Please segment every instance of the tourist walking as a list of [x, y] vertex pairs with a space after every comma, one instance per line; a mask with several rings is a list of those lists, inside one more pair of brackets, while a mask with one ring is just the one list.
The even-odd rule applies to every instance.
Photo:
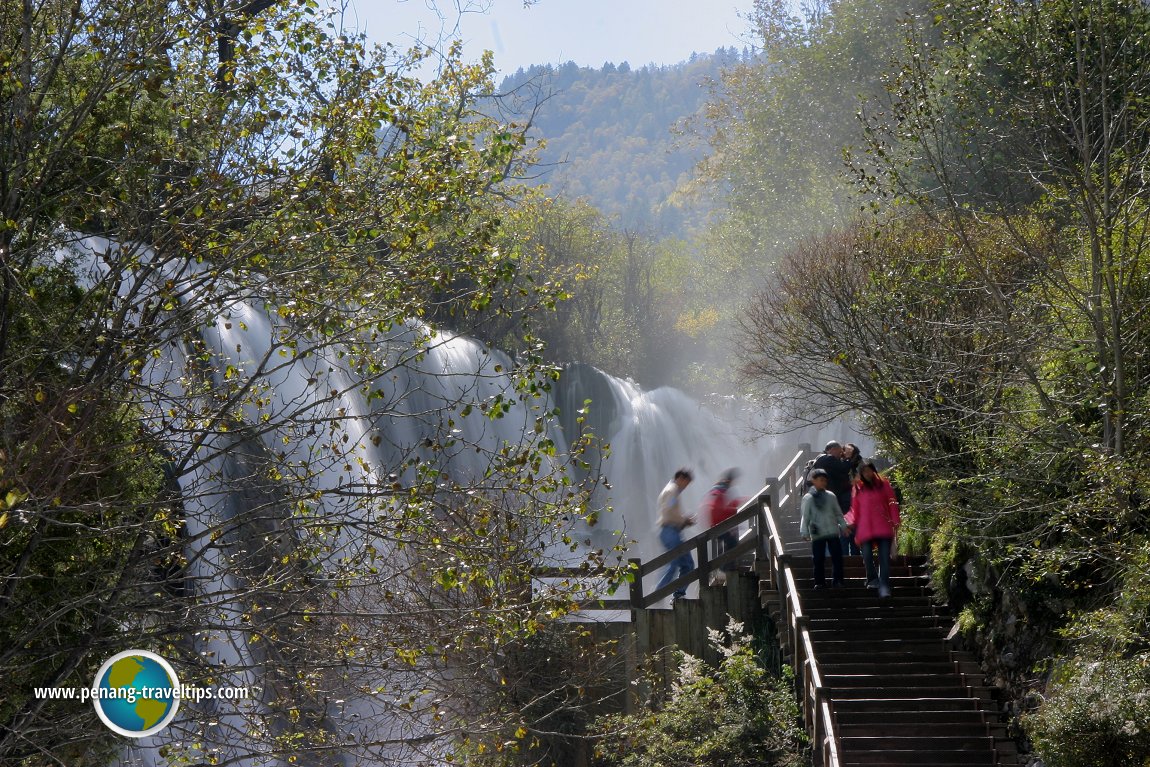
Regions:
[[840, 537], [847, 529], [847, 524], [834, 494], [828, 491], [828, 473], [820, 468], [813, 468], [809, 476], [812, 487], [802, 498], [801, 505], [800, 536], [805, 540], [811, 541], [814, 588], [825, 588], [825, 557], [829, 550], [832, 563], [832, 586], [843, 586], [843, 558]]
[[[707, 512], [711, 528], [729, 519], [737, 513], [739, 501], [731, 495], [730, 491], [739, 471], [733, 467], [723, 472], [716, 483], [708, 493], [703, 506]], [[738, 542], [737, 527], [724, 532], [717, 536], [717, 556], [735, 548]], [[725, 572], [734, 571], [735, 562], [729, 562], [713, 575], [713, 585], [721, 585], [726, 582]]]
[[[657, 523], [659, 527], [659, 539], [664, 548], [669, 551], [682, 544], [682, 530], [695, 523], [695, 519], [683, 511], [681, 501], [681, 493], [691, 482], [693, 478], [689, 470], [682, 468], [675, 472], [673, 479], [663, 488], [657, 500]], [[660, 589], [674, 580], [687, 574], [694, 570], [695, 566], [694, 560], [690, 552], [685, 552], [671, 562], [655, 588]], [[685, 587], [674, 591], [673, 598], [685, 597]]]
[[[889, 570], [892, 546], [900, 523], [899, 508], [892, 485], [878, 472], [874, 462], [868, 460], [861, 463], [859, 481], [856, 485], [848, 520], [854, 532], [854, 538], [861, 547], [866, 574], [868, 588], [877, 588], [880, 597], [889, 597], [891, 593]], [[877, 568], [873, 558], [876, 545], [878, 550]]]
[[[839, 504], [841, 513], [845, 515], [850, 510], [852, 493], [851, 465], [844, 455], [844, 450], [841, 444], [835, 440], [831, 440], [826, 443], [823, 454], [816, 458], [813, 468], [824, 470], [828, 476], [828, 490], [833, 493]], [[841, 542], [844, 554], [859, 554], [858, 548], [849, 537], [844, 537]]]

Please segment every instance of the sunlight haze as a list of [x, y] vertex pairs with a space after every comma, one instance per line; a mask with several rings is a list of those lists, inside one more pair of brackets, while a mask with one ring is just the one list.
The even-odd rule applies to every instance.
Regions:
[[419, 40], [429, 43], [461, 36], [464, 41], [467, 59], [477, 59], [485, 48], [494, 51], [496, 67], [505, 74], [535, 64], [557, 64], [571, 60], [582, 66], [601, 67], [605, 62], [667, 65], [686, 60], [692, 52], [712, 52], [717, 48], [750, 45], [745, 16], [751, 9], [751, 0], [722, 0], [713, 3], [690, 0], [544, 0], [525, 8], [520, 0], [493, 0], [481, 3], [465, 3], [462, 15], [454, 2], [418, 0], [358, 0], [348, 10], [347, 25], [365, 31], [372, 42], [391, 42], [403, 48]]

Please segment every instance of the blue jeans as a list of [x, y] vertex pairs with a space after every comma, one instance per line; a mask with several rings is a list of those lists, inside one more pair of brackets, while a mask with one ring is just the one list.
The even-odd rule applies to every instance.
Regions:
[[813, 577], [815, 586], [825, 586], [825, 556], [829, 550], [832, 566], [832, 580], [834, 584], [843, 584], [843, 555], [839, 536], [831, 538], [812, 541]]
[[[892, 543], [892, 538], [880, 538], [862, 543], [862, 555], [868, 583], [877, 580], [881, 592], [889, 593], [890, 587], [889, 573], [890, 569], [890, 555]], [[876, 543], [878, 548], [878, 565], [876, 573], [873, 548]]]
[[[666, 570], [656, 586], [656, 591], [677, 578], [687, 574], [695, 569], [695, 562], [690, 552], [686, 552], [675, 559], [668, 565]], [[671, 550], [682, 544], [682, 538], [680, 530], [670, 526], [662, 526], [658, 537], [665, 549]], [[685, 596], [686, 590], [681, 588], [673, 593], [677, 597]]]

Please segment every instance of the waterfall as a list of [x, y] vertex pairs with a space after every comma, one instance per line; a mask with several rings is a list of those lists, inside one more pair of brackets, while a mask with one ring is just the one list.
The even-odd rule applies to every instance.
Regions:
[[[704, 496], [723, 470], [734, 467], [742, 472], [733, 494], [748, 497], [793, 453], [797, 437], [754, 437], [750, 413], [736, 403], [710, 409], [672, 387], [649, 391], [585, 365], [568, 364], [550, 395], [533, 402], [517, 396], [511, 358], [473, 339], [407, 321], [370, 340], [382, 370], [365, 388], [363, 377], [338, 345], [325, 343], [266, 309], [256, 290], [234, 292], [225, 301], [204, 296], [195, 266], [156, 263], [146, 279], [176, 281], [187, 296], [215, 309], [195, 335], [169, 339], [144, 368], [143, 427], [161, 439], [178, 463], [189, 579], [212, 612], [211, 630], [186, 639], [219, 671], [219, 683], [268, 691], [276, 657], [251, 640], [242, 573], [273, 570], [278, 559], [299, 548], [309, 532], [293, 522], [293, 508], [306, 507], [312, 519], [347, 521], [312, 565], [318, 590], [345, 560], [362, 556], [370, 546], [382, 561], [401, 562], [409, 555], [363, 537], [376, 519], [364, 514], [388, 514], [387, 504], [364, 504], [379, 487], [414, 480], [413, 456], [462, 481], [482, 478], [491, 454], [502, 445], [544, 438], [555, 444], [557, 467], [571, 439], [588, 429], [610, 450], [594, 470], [606, 481], [595, 490], [594, 503], [603, 510], [595, 524], [574, 523], [572, 534], [584, 548], [608, 550], [621, 543], [627, 556], [647, 559], [660, 553], [654, 523], [654, 499], [678, 466], [691, 469], [696, 479], [683, 494], [684, 508], [700, 512]], [[186, 705], [170, 729], [127, 747], [124, 764], [161, 765], [163, 749], [175, 739], [213, 744], [221, 761], [244, 765], [287, 764], [259, 756], [271, 734], [252, 727], [266, 712], [267, 700], [258, 697], [245, 703]], [[401, 739], [419, 721], [396, 722], [380, 698], [350, 689], [339, 699], [326, 702], [312, 717], [346, 736], [369, 731], [373, 740]], [[108, 279], [117, 244], [88, 237], [57, 258], [74, 264], [86, 285]], [[346, 764], [437, 762], [434, 745], [419, 755], [400, 745], [376, 750], [377, 762], [348, 753]], [[216, 398], [237, 380], [253, 383], [252, 394], [224, 408]], [[393, 690], [406, 684], [403, 672], [378, 671], [366, 681]], [[503, 397], [519, 404], [506, 418], [490, 418], [481, 409]], [[538, 435], [533, 424], [556, 406], [563, 415]], [[122, 296], [132, 290], [133, 274], [115, 274]], [[547, 554], [559, 562], [566, 548], [556, 543]], [[268, 477], [272, 470], [296, 481], [284, 485]], [[199, 422], [227, 410], [230, 421]], [[369, 605], [373, 597], [360, 591], [357, 605]], [[575, 419], [589, 400], [583, 424]]]

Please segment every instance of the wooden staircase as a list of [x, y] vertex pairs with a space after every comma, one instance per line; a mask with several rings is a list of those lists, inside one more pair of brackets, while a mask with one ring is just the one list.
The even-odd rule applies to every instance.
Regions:
[[934, 767], [1005, 767], [1018, 764], [1016, 746], [1007, 734], [991, 689], [986, 686], [978, 666], [966, 652], [951, 648], [945, 640], [954, 620], [933, 601], [921, 560], [912, 560], [892, 567], [892, 597], [880, 599], [875, 591], [866, 588], [861, 557], [846, 557], [846, 587], [813, 590], [810, 557], [791, 559], [816, 661], [837, 730], [839, 764], [844, 767], [858, 765], [930, 765]]
[[[945, 607], [935, 603], [922, 558], [900, 557], [891, 569], [892, 596], [884, 599], [866, 585], [861, 556], [844, 556], [845, 586], [813, 589], [810, 543], [798, 539], [798, 514], [769, 511], [784, 552], [770, 578], [763, 583], [764, 606], [777, 618], [784, 655], [808, 689], [818, 680], [813, 697], [834, 724], [807, 727], [825, 747], [816, 742], [815, 763], [830, 767], [929, 765], [933, 767], [1014, 767], [1020, 763], [1014, 741], [1009, 737], [995, 698], [972, 657], [946, 641], [954, 620]], [[795, 593], [787, 598], [778, 586], [780, 579], [794, 584]], [[815, 719], [815, 706], [806, 705], [808, 719]], [[779, 600], [786, 598], [793, 600], [785, 609]], [[829, 585], [831, 562], [825, 563]], [[779, 575], [790, 570], [790, 580]]]
[[[641, 658], [663, 657], [663, 676], [669, 684], [675, 672], [662, 649], [673, 645], [714, 662], [705, 629], [725, 627], [727, 614], [756, 621], [765, 607], [777, 630], [782, 657], [793, 669], [815, 767], [841, 767], [927, 765], [934, 767], [1016, 767], [1021, 763], [994, 696], [972, 657], [946, 640], [955, 620], [932, 596], [923, 558], [903, 557], [891, 568], [892, 596], [885, 598], [866, 588], [861, 556], [846, 556], [844, 587], [814, 590], [810, 544], [799, 539], [799, 488], [804, 464], [814, 453], [802, 444], [790, 463], [733, 517], [646, 562], [633, 559], [628, 598], [597, 598], [584, 605], [585, 610], [631, 611], [635, 656], [630, 663], [635, 668]], [[650, 584], [674, 558], [691, 551], [699, 567], [658, 589]], [[712, 573], [725, 565], [750, 563], [752, 572], [733, 573], [725, 589], [705, 585]], [[736, 548], [715, 556], [711, 549], [718, 534], [747, 527]], [[584, 578], [597, 574], [578, 568], [537, 568], [537, 578]], [[698, 582], [700, 598], [678, 600], [671, 609], [656, 609], [663, 599]]]

